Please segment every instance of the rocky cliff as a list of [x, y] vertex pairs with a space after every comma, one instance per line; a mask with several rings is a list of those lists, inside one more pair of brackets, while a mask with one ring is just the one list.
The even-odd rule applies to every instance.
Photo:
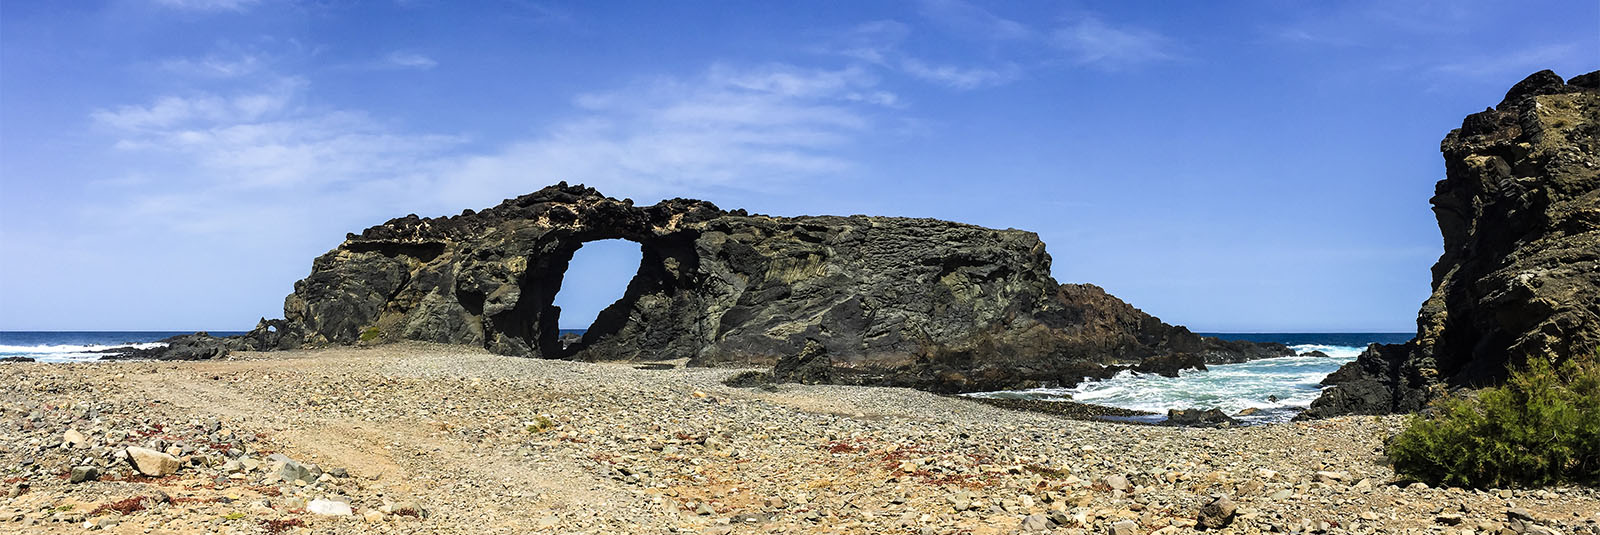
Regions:
[[1515, 85], [1496, 107], [1469, 116], [1441, 142], [1447, 170], [1431, 201], [1444, 240], [1444, 252], [1433, 268], [1432, 293], [1419, 311], [1417, 336], [1406, 344], [1376, 345], [1324, 381], [1334, 386], [1313, 403], [1305, 417], [1416, 411], [1447, 388], [1490, 385], [1504, 378], [1508, 368], [1535, 358], [1559, 360], [1600, 347], [1600, 71], [1565, 80], [1548, 70], [1536, 73]]
[[[1147, 371], [1174, 374], [1179, 368], [1289, 354], [1283, 345], [1222, 342], [1162, 323], [1091, 285], [1058, 285], [1050, 275], [1051, 259], [1036, 234], [927, 219], [875, 217], [771, 217], [724, 210], [703, 201], [676, 199], [643, 208], [580, 186], [559, 184], [482, 211], [441, 218], [402, 217], [348, 236], [344, 244], [315, 260], [312, 271], [285, 300], [285, 320], [264, 321], [253, 333], [229, 343], [240, 350], [415, 340], [475, 345], [508, 355], [595, 360], [647, 360], [687, 358], [695, 365], [775, 365], [802, 372], [808, 381], [909, 386], [947, 393], [1077, 382], [1115, 372], [1103, 364], [1139, 365]], [[552, 305], [570, 259], [585, 242], [622, 238], [639, 244], [643, 260], [621, 299], [603, 311], [577, 344], [558, 340], [559, 308]]]

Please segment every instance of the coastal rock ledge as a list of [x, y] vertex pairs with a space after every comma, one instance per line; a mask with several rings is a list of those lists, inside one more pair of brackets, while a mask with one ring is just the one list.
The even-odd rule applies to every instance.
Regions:
[[[904, 386], [940, 392], [963, 392], [1075, 384], [1087, 377], [1107, 377], [1126, 367], [1171, 375], [1183, 368], [1293, 354], [1284, 345], [1221, 341], [1168, 325], [1091, 285], [1058, 285], [1050, 275], [1051, 259], [1036, 234], [927, 219], [856, 216], [773, 217], [723, 210], [705, 201], [674, 199], [644, 207], [563, 182], [482, 211], [437, 218], [402, 217], [362, 231], [314, 261], [312, 271], [285, 300], [285, 320], [265, 320], [251, 333], [225, 342], [230, 348], [256, 350], [414, 340], [480, 346], [504, 355], [601, 361], [687, 359], [693, 365], [776, 365], [805, 370], [808, 382]], [[585, 242], [622, 238], [639, 244], [643, 260], [621, 299], [602, 311], [580, 341], [558, 337], [560, 309], [553, 304], [570, 260]]]
[[1406, 344], [1374, 345], [1323, 382], [1332, 386], [1301, 417], [1412, 412], [1451, 388], [1484, 386], [1502, 382], [1510, 368], [1536, 358], [1558, 361], [1600, 348], [1600, 70], [1565, 80], [1546, 69], [1516, 84], [1496, 107], [1469, 116], [1440, 144], [1447, 170], [1431, 201], [1443, 237], [1444, 252], [1432, 270], [1432, 293], [1419, 311], [1417, 336]]

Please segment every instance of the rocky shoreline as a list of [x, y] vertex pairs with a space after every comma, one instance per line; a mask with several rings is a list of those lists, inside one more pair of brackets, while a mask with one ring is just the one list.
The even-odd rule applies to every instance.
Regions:
[[[1403, 416], [1364, 416], [1241, 428], [1197, 429], [1081, 421], [900, 388], [781, 384], [769, 389], [724, 386], [739, 369], [569, 361], [508, 358], [473, 348], [409, 343], [376, 347], [261, 353], [243, 352], [203, 361], [9, 365], [0, 390], [0, 470], [10, 497], [0, 505], [0, 531], [146, 533], [1017, 533], [1178, 533], [1213, 524], [1223, 533], [1598, 533], [1600, 497], [1593, 488], [1437, 490], [1397, 479], [1380, 457], [1383, 440], [1403, 425]], [[122, 459], [154, 457], [147, 465]]]

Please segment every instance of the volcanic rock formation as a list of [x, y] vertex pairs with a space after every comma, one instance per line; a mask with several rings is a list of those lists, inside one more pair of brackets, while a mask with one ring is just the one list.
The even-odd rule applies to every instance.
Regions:
[[[811, 382], [908, 386], [944, 392], [974, 391], [1077, 382], [1117, 371], [1101, 364], [1143, 364], [1141, 370], [1175, 375], [1179, 368], [1292, 354], [1284, 345], [1219, 341], [1170, 326], [1091, 285], [1058, 285], [1050, 275], [1051, 258], [1034, 232], [991, 229], [939, 220], [859, 216], [772, 217], [722, 210], [704, 201], [675, 199], [642, 208], [565, 182], [481, 211], [440, 218], [404, 217], [367, 229], [314, 261], [312, 271], [285, 300], [285, 320], [265, 321], [252, 333], [228, 342], [234, 349], [277, 349], [301, 345], [362, 344], [415, 340], [474, 345], [509, 355], [590, 360], [650, 360], [688, 358], [693, 365], [776, 365], [784, 376]], [[643, 258], [622, 299], [602, 311], [578, 343], [558, 339], [559, 308], [553, 305], [570, 259], [585, 242], [620, 238], [639, 243]]]
[[1444, 239], [1444, 252], [1433, 268], [1433, 291], [1419, 312], [1417, 337], [1405, 344], [1375, 345], [1323, 382], [1332, 385], [1303, 417], [1416, 411], [1448, 388], [1484, 386], [1503, 380], [1510, 366], [1519, 366], [1533, 358], [1559, 360], [1592, 351], [1600, 344], [1600, 70], [1565, 81], [1546, 69], [1516, 84], [1496, 107], [1469, 116], [1441, 142], [1447, 170], [1431, 201]]

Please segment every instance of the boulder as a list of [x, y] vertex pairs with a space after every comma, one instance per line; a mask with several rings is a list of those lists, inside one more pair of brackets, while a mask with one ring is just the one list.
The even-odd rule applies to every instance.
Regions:
[[1187, 353], [1178, 353], [1174, 354], [1159, 355], [1144, 359], [1132, 368], [1135, 371], [1143, 373], [1153, 373], [1168, 377], [1178, 377], [1181, 370], [1190, 369], [1201, 371], [1207, 370], [1204, 359], [1198, 355]]
[[1164, 423], [1168, 425], [1194, 427], [1211, 427], [1236, 425], [1238, 422], [1219, 409], [1189, 409], [1185, 410], [1177, 409], [1170, 410]]
[[1417, 411], [1449, 389], [1495, 385], [1503, 381], [1509, 369], [1535, 358], [1559, 361], [1600, 348], [1600, 171], [1600, 137], [1593, 134], [1600, 124], [1599, 72], [1582, 75], [1566, 83], [1550, 71], [1541, 71], [1516, 84], [1497, 107], [1470, 115], [1441, 144], [1446, 171], [1431, 200], [1445, 247], [1432, 272], [1432, 293], [1420, 308], [1416, 338], [1404, 344], [1374, 345], [1323, 382], [1329, 387], [1300, 418]]
[[139, 473], [147, 476], [158, 477], [175, 474], [181, 466], [180, 461], [172, 455], [150, 449], [139, 447], [127, 447], [126, 451], [129, 461]]
[[1196, 526], [1202, 529], [1220, 529], [1230, 525], [1236, 516], [1237, 507], [1233, 501], [1225, 496], [1218, 496], [1202, 506], [1198, 512]]
[[98, 479], [100, 475], [99, 468], [92, 466], [77, 466], [72, 468], [69, 474], [69, 483], [79, 483]]

